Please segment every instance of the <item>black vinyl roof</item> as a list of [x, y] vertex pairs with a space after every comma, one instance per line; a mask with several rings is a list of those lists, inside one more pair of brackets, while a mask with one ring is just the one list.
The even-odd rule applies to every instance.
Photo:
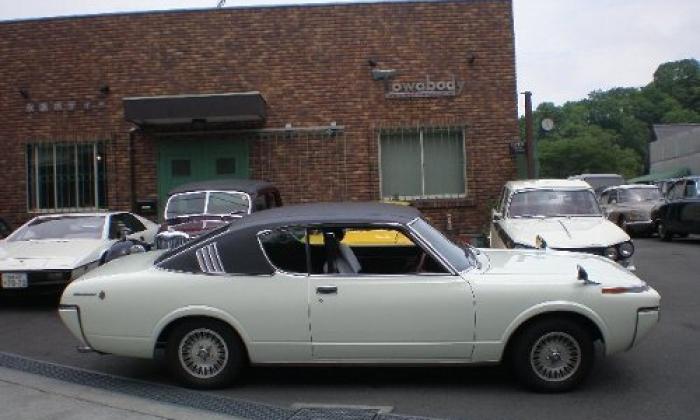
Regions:
[[275, 188], [274, 184], [266, 181], [243, 179], [217, 179], [213, 180], [186, 183], [172, 189], [167, 193], [170, 195], [180, 193], [211, 190], [230, 191], [235, 191], [244, 192], [252, 195], [266, 189]]
[[224, 251], [221, 255], [222, 264], [227, 273], [270, 274], [275, 271], [260, 248], [257, 235], [261, 231], [285, 226], [326, 224], [330, 225], [405, 224], [420, 216], [420, 212], [415, 208], [406, 206], [373, 202], [337, 202], [335, 203], [317, 203], [280, 207], [254, 213], [231, 223], [228, 227], [213, 231], [209, 234], [194, 240], [188, 244], [165, 253], [156, 260], [157, 265], [170, 270], [197, 273], [200, 269], [194, 252], [213, 242]]
[[382, 224], [391, 223], [405, 224], [420, 216], [420, 212], [415, 208], [408, 206], [375, 202], [330, 202], [328, 203], [317, 203], [303, 204], [281, 207], [254, 213], [237, 223], [231, 224], [231, 230], [256, 226], [260, 227], [267, 226], [271, 227], [287, 225], [296, 225], [324, 223], [353, 224], [378, 223]]

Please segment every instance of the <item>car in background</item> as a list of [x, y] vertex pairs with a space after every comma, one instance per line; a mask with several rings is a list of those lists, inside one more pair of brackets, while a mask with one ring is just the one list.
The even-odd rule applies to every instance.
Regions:
[[554, 250], [588, 253], [603, 256], [631, 270], [635, 269], [632, 258], [635, 250], [629, 235], [613, 223], [606, 219], [600, 208], [593, 190], [587, 182], [580, 180], [543, 179], [541, 180], [513, 181], [506, 183], [499, 203], [493, 211], [490, 233], [491, 248], [548, 248]]
[[582, 174], [570, 176], [568, 180], [582, 180], [588, 183], [593, 189], [598, 196], [602, 191], [611, 186], [615, 186], [625, 184], [625, 178], [618, 174]]
[[160, 249], [168, 249], [177, 247], [201, 235], [209, 232], [252, 213], [268, 209], [282, 206], [282, 201], [278, 189], [271, 183], [264, 181], [241, 179], [219, 179], [184, 184], [169, 191], [161, 228], [155, 239], [155, 248]]
[[682, 237], [686, 237], [690, 234], [700, 234], [700, 176], [692, 176], [678, 179], [671, 186], [666, 196], [666, 200], [652, 210], [651, 215], [653, 221], [660, 239], [664, 241], [670, 241], [675, 236]]
[[[177, 249], [130, 256], [92, 271], [71, 284], [63, 294], [59, 311], [62, 321], [81, 344], [81, 350], [151, 359], [162, 353], [168, 369], [184, 385], [195, 388], [223, 388], [238, 379], [246, 365], [383, 365], [388, 364], [437, 366], [507, 362], [525, 385], [542, 392], [568, 391], [581, 383], [592, 369], [597, 348], [609, 356], [634, 347], [659, 322], [659, 294], [629, 271], [595, 255], [529, 250], [481, 250], [456, 245], [428, 223], [415, 208], [385, 204], [355, 203], [320, 203], [283, 207], [259, 212], [192, 241]], [[344, 243], [344, 238], [355, 235], [386, 239], [362, 245]]]
[[607, 218], [629, 234], [649, 234], [655, 231], [655, 225], [651, 216], [651, 212], [653, 208], [663, 202], [663, 197], [658, 187], [653, 185], [638, 185], [623, 185], [607, 188], [600, 194], [599, 201], [602, 209]]
[[0, 218], [0, 239], [2, 239], [8, 236], [12, 231], [12, 230], [8, 223], [6, 223], [4, 219]]
[[152, 242], [159, 226], [137, 215], [125, 212], [110, 212], [108, 213], [78, 213], [43, 215], [32, 219], [20, 227], [0, 243], [0, 294], [45, 293], [55, 293], [62, 290], [68, 283], [94, 268], [109, 261], [127, 254], [146, 250]]

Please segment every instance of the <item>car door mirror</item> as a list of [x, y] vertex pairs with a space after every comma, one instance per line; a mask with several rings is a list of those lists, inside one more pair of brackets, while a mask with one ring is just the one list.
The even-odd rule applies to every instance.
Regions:
[[502, 213], [495, 210], [492, 213], [492, 217], [493, 221], [497, 221], [502, 219], [503, 218], [503, 214]]

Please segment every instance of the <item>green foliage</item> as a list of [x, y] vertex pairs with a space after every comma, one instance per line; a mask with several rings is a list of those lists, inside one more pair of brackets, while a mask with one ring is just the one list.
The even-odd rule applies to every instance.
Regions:
[[[654, 74], [654, 81], [643, 88], [614, 88], [607, 91], [595, 91], [590, 93], [587, 98], [557, 106], [549, 102], [542, 102], [534, 112], [535, 137], [538, 142], [538, 154], [542, 177], [564, 177], [578, 173], [619, 173], [629, 178], [642, 174], [647, 157], [648, 143], [652, 138], [652, 125], [662, 123], [700, 123], [700, 64], [695, 58], [661, 64]], [[547, 133], [541, 129], [541, 120], [550, 117], [555, 123], [555, 129]], [[524, 139], [524, 117], [521, 121], [521, 132]]]

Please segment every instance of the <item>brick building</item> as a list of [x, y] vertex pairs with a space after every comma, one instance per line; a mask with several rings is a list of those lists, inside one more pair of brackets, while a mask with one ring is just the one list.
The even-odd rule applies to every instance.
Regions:
[[247, 177], [272, 181], [279, 186], [285, 202], [402, 198], [414, 202], [441, 229], [456, 234], [478, 233], [488, 221], [489, 209], [504, 182], [515, 177], [515, 162], [508, 146], [518, 137], [512, 4], [510, 0], [461, 0], [234, 8], [121, 14], [0, 22], [0, 111], [5, 118], [0, 127], [0, 198], [0, 215], [16, 226], [36, 213], [100, 208], [129, 209], [150, 201], [162, 205], [165, 191], [179, 182], [214, 177]]

